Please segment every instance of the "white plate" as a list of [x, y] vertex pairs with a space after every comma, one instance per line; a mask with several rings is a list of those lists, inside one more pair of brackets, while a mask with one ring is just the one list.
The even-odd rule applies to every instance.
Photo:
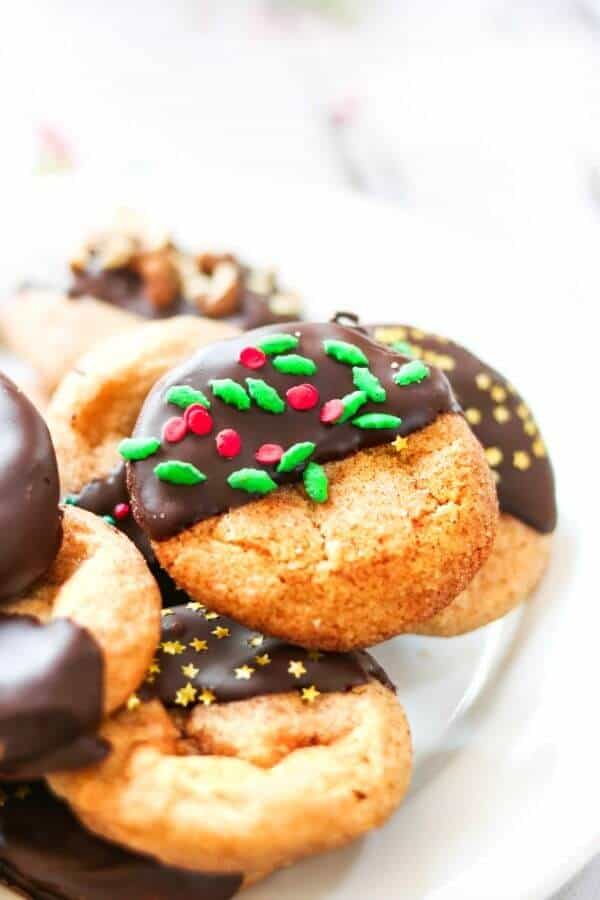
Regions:
[[135, 181], [58, 179], [7, 185], [2, 192], [5, 222], [11, 222], [0, 259], [0, 284], [3, 289], [22, 277], [56, 277], [69, 246], [122, 203], [150, 212], [191, 243], [232, 247], [255, 262], [276, 262], [288, 283], [303, 290], [313, 317], [324, 318], [337, 309], [356, 311], [371, 319], [409, 320], [461, 339], [511, 376], [534, 406], [552, 451], [559, 486], [561, 518], [550, 571], [531, 605], [474, 634], [448, 641], [404, 636], [377, 649], [377, 653], [394, 679], [412, 725], [416, 753], [414, 783], [405, 804], [382, 830], [347, 849], [298, 865], [245, 893], [246, 900], [363, 900], [534, 900], [546, 898], [600, 847], [597, 710], [599, 609], [598, 590], [591, 563], [591, 544], [597, 532], [594, 506], [586, 497], [597, 491], [597, 464], [585, 460], [593, 447], [587, 417], [597, 416], [597, 402], [584, 410], [584, 394], [594, 401], [596, 377], [586, 373], [584, 345], [591, 331], [592, 313], [563, 251], [520, 249], [451, 233], [410, 215], [343, 194], [262, 184], [249, 186], [230, 178], [168, 173], [162, 178]]

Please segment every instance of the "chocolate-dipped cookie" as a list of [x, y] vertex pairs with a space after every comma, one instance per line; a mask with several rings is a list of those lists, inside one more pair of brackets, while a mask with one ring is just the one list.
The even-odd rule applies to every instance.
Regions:
[[69, 802], [80, 819], [95, 832], [141, 852], [156, 855], [169, 864], [188, 868], [191, 863], [210, 871], [263, 874], [302, 857], [346, 843], [384, 821], [401, 800], [407, 788], [411, 769], [411, 746], [407, 723], [387, 677], [367, 653], [331, 654], [305, 650], [252, 631], [191, 601], [164, 610], [162, 639], [143, 688], [130, 699], [128, 710], [106, 720], [100, 733], [114, 748], [109, 759], [81, 773], [52, 775], [51, 787]]
[[121, 444], [121, 453], [128, 461], [128, 481], [133, 511], [139, 525], [149, 535], [160, 564], [189, 594], [252, 627], [307, 646], [334, 649], [368, 646], [402, 631], [406, 624], [438, 612], [465, 587], [486, 557], [494, 536], [497, 512], [494, 486], [483, 452], [461, 415], [450, 386], [441, 371], [387, 349], [351, 329], [335, 324], [291, 323], [282, 331], [274, 326], [205, 347], [161, 379], [146, 398], [132, 437]]
[[557, 515], [553, 472], [544, 442], [530, 408], [516, 389], [505, 377], [462, 346], [448, 339], [405, 325], [377, 325], [366, 328], [374, 338], [427, 363], [437, 365], [445, 372], [464, 411], [465, 417], [482, 446], [495, 479], [501, 513], [498, 532], [492, 553], [466, 589], [447, 607], [429, 620], [415, 624], [409, 630], [424, 634], [451, 636], [478, 628], [504, 615], [527, 598], [539, 582], [546, 567], [550, 551], [550, 537], [555, 528]]

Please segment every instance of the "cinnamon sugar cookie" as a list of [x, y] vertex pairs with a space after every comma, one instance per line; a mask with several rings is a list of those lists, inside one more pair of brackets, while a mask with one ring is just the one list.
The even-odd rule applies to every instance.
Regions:
[[340, 325], [287, 324], [285, 333], [271, 327], [207, 347], [163, 378], [148, 395], [131, 439], [122, 443], [134, 513], [141, 528], [149, 535], [159, 562], [189, 594], [247, 625], [307, 646], [337, 650], [370, 645], [399, 633], [409, 623], [436, 614], [466, 586], [488, 554], [495, 532], [497, 512], [494, 486], [482, 449], [461, 416], [446, 378], [436, 369], [407, 359]]
[[51, 787], [67, 800], [83, 823], [98, 834], [182, 868], [197, 866], [208, 871], [265, 873], [303, 857], [347, 843], [385, 820], [402, 799], [410, 779], [411, 749], [407, 723], [384, 673], [366, 653], [326, 654], [302, 650], [250, 631], [193, 603], [164, 611], [162, 642], [144, 690], [129, 703], [130, 709], [106, 720], [100, 734], [112, 744], [113, 753], [102, 763], [79, 773], [52, 776]]
[[514, 387], [499, 373], [461, 346], [447, 339], [407, 326], [369, 326], [374, 338], [426, 362], [440, 366], [449, 379], [474, 433], [484, 448], [486, 458], [495, 478], [501, 513], [496, 540], [489, 558], [462, 594], [437, 615], [408, 629], [422, 634], [453, 636], [482, 626], [504, 615], [527, 598], [541, 579], [550, 554], [551, 534], [556, 526], [556, 507], [553, 471], [538, 426], [528, 406]]

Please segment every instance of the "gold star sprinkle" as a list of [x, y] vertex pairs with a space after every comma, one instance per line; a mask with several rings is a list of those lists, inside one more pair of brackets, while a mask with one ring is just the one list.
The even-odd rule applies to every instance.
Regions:
[[502, 406], [496, 406], [493, 411], [493, 415], [497, 422], [503, 424], [510, 420], [511, 416], [510, 412], [506, 406], [500, 405]]
[[309, 650], [308, 653], [308, 658], [312, 661], [318, 661], [323, 657], [323, 653], [317, 650]]
[[391, 344], [398, 341], [406, 340], [407, 336], [407, 332], [405, 328], [400, 326], [395, 326], [393, 327], [380, 327], [375, 330], [374, 335], [376, 340], [382, 343]]
[[538, 429], [533, 419], [529, 419], [524, 422], [523, 428], [526, 434], [530, 436], [536, 435]]
[[17, 799], [23, 800], [24, 799], [31, 794], [31, 788], [27, 785], [21, 785], [15, 790], [14, 795]]
[[208, 650], [208, 646], [207, 641], [197, 638], [195, 638], [191, 641], [189, 646], [197, 652], [202, 652]]
[[141, 702], [139, 698], [136, 694], [132, 694], [129, 698], [127, 702], [127, 709], [130, 711], [136, 710], [135, 709], [140, 706]]
[[498, 385], [494, 385], [491, 390], [491, 395], [493, 400], [498, 403], [502, 403], [506, 399], [507, 393], [504, 387]]
[[187, 707], [190, 703], [195, 701], [197, 695], [197, 691], [189, 681], [184, 687], [178, 690], [175, 696], [175, 703], [184, 707]]
[[206, 609], [203, 605], [195, 601], [191, 601], [186, 604], [187, 608], [193, 611], [198, 611]]
[[488, 390], [491, 386], [491, 380], [490, 376], [486, 373], [480, 373], [476, 376], [475, 380], [477, 387], [481, 390]]
[[256, 635], [247, 641], [248, 645], [255, 648], [262, 646], [265, 638], [261, 635]]
[[180, 641], [176, 640], [177, 641], [167, 641], [162, 643], [161, 647], [164, 653], [171, 655], [178, 655], [184, 652], [185, 647]]
[[265, 666], [271, 664], [271, 659], [268, 653], [261, 655], [255, 656], [255, 662], [260, 666]]
[[500, 465], [503, 459], [503, 455], [501, 450], [497, 447], [490, 447], [485, 449], [485, 454], [488, 464], [493, 467]]
[[413, 328], [412, 327], [411, 332], [412, 337], [416, 340], [421, 340], [425, 339], [426, 335], [423, 331], [417, 328]]
[[476, 425], [480, 423], [482, 416], [479, 409], [471, 407], [465, 410], [465, 416], [469, 424]]
[[291, 660], [288, 669], [288, 673], [292, 675], [297, 679], [304, 675], [307, 671], [304, 665], [301, 661], [297, 660]]
[[204, 614], [204, 618], [207, 620], [213, 620], [218, 618], [219, 616], [216, 612], [212, 611], [209, 611]]
[[311, 686], [307, 688], [303, 688], [301, 692], [301, 699], [306, 702], [313, 703], [321, 695], [315, 685], [311, 685]]
[[150, 674], [156, 674], [160, 673], [161, 669], [159, 663], [155, 660], [153, 660], [153, 661], [149, 667], [148, 672]]
[[394, 450], [399, 453], [403, 451], [408, 445], [408, 441], [406, 437], [398, 435], [391, 444]]
[[525, 403], [520, 403], [517, 407], [517, 415], [522, 419], [527, 419], [530, 415], [530, 411]]
[[174, 611], [170, 608], [166, 608], [161, 610], [161, 615], [162, 617], [166, 617], [174, 614]]
[[198, 697], [199, 702], [206, 706], [211, 705], [216, 699], [216, 698], [213, 692], [207, 689], [204, 689]]
[[545, 445], [542, 439], [538, 438], [533, 442], [532, 446], [532, 450], [534, 454], [537, 458], [544, 458], [546, 455], [546, 450]]
[[182, 666], [181, 669], [184, 676], [191, 679], [195, 678], [198, 674], [199, 670], [193, 663], [189, 663], [189, 664]]
[[220, 640], [226, 638], [230, 636], [230, 632], [229, 628], [222, 626], [217, 626], [211, 633], [215, 636]]
[[249, 680], [254, 672], [256, 670], [246, 664], [242, 666], [235, 669], [235, 675], [236, 679], [241, 680]]
[[531, 464], [531, 460], [529, 454], [525, 451], [516, 451], [513, 455], [513, 463], [514, 467], [520, 470], [525, 470], [529, 468]]

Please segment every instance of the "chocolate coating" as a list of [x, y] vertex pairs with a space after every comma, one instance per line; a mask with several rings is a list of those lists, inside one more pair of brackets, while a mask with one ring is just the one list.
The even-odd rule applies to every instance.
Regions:
[[[140, 693], [144, 700], [157, 696], [166, 706], [189, 705], [178, 703], [177, 692], [191, 683], [199, 696], [204, 689], [213, 692], [216, 703], [244, 700], [258, 696], [297, 691], [314, 685], [321, 693], [342, 692], [376, 679], [390, 689], [395, 690], [386, 674], [370, 654], [363, 651], [340, 653], [316, 653], [249, 630], [231, 619], [209, 612], [203, 606], [195, 610], [188, 605], [178, 605], [163, 616], [161, 640], [156, 661], [161, 672], [150, 674]], [[198, 670], [195, 675], [182, 669], [191, 665]], [[205, 642], [205, 649], [194, 648], [192, 642]]]
[[521, 396], [504, 376], [457, 343], [406, 325], [373, 325], [366, 328], [374, 338], [388, 344], [400, 341], [407, 341], [414, 355], [442, 368], [447, 376], [464, 411], [471, 428], [484, 448], [489, 462], [495, 474], [500, 508], [541, 533], [551, 533], [556, 525], [557, 515], [553, 469], [534, 418]]
[[61, 517], [59, 507], [59, 481], [56, 457], [47, 426], [31, 402], [6, 376], [0, 373], [0, 514], [0, 602], [11, 598], [25, 590], [46, 572], [56, 557], [62, 538]]
[[42, 784], [33, 784], [9, 789], [0, 811], [0, 879], [9, 886], [21, 891], [32, 900], [227, 900], [235, 894], [241, 885], [242, 877], [238, 875], [209, 875], [163, 865], [154, 858], [131, 852], [117, 845], [98, 838], [83, 827], [65, 804], [60, 801]]
[[107, 744], [92, 735], [101, 720], [104, 664], [100, 648], [85, 629], [66, 619], [59, 619], [43, 624], [28, 616], [0, 615], [0, 772], [3, 778], [28, 778], [63, 769], [79, 768], [101, 760], [107, 753]]
[[[308, 382], [318, 389], [320, 403], [308, 411], [296, 411], [288, 405], [282, 414], [270, 414], [253, 403], [250, 409], [241, 411], [213, 397], [210, 412], [214, 422], [212, 432], [204, 437], [188, 434], [180, 443], [170, 444], [164, 441], [158, 451], [148, 459], [128, 465], [128, 482], [135, 516], [143, 530], [156, 540], [166, 539], [199, 521], [253, 501], [255, 495], [230, 487], [227, 481], [229, 474], [244, 467], [261, 468], [255, 459], [256, 450], [265, 443], [278, 443], [286, 449], [298, 442], [313, 441], [317, 446], [310, 460], [321, 463], [346, 457], [362, 449], [392, 441], [396, 434], [407, 434], [432, 423], [439, 413], [459, 409], [447, 380], [439, 370], [432, 368], [429, 376], [420, 383], [401, 388], [392, 381], [397, 367], [407, 362], [407, 358], [384, 347], [355, 330], [335, 324], [287, 323], [284, 333], [301, 336], [295, 352], [313, 360], [319, 368], [314, 375], [290, 375], [277, 371], [269, 359], [260, 370], [250, 370], [239, 362], [240, 351], [249, 346], [254, 346], [270, 334], [282, 332], [281, 327], [271, 326], [205, 347], [158, 382], [146, 399], [134, 431], [135, 437], [160, 437], [165, 424], [178, 410], [164, 399], [170, 386], [189, 385], [211, 397], [210, 380], [229, 378], [243, 385], [246, 377], [260, 378], [276, 389], [284, 399], [289, 388]], [[366, 402], [359, 413], [390, 413], [403, 419], [398, 427], [379, 430], [362, 430], [349, 421], [329, 426], [320, 421], [320, 405], [332, 398], [341, 398], [355, 391], [352, 367], [327, 356], [322, 346], [325, 339], [349, 342], [360, 348], [367, 357], [371, 371], [379, 378], [388, 393], [384, 403]], [[207, 477], [205, 482], [191, 486], [174, 485], [159, 480], [153, 472], [157, 463], [178, 460], [192, 463]], [[225, 428], [234, 428], [242, 439], [242, 451], [233, 459], [225, 459], [216, 454], [215, 435]], [[280, 474], [274, 465], [264, 468], [277, 484], [296, 483], [303, 477], [301, 469]]]

